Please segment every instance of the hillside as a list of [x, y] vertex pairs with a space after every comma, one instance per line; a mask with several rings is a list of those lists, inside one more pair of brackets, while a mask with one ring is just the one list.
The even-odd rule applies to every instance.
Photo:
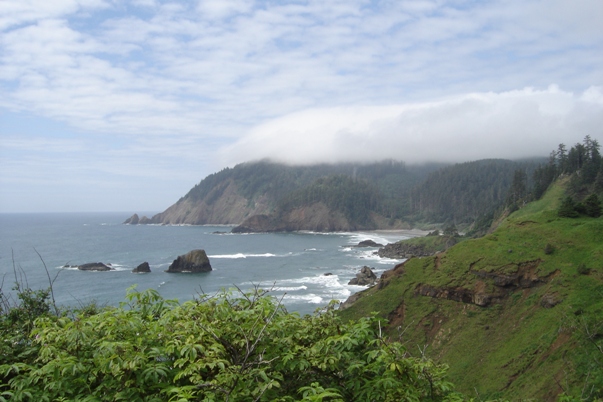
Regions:
[[[183, 197], [163, 212], [148, 218], [131, 218], [125, 223], [182, 224], [239, 224], [251, 216], [272, 213], [278, 208], [280, 202], [289, 195], [310, 186], [321, 178], [343, 176], [372, 183], [374, 193], [379, 196], [384, 207], [391, 204], [389, 200], [400, 199], [419, 183], [430, 173], [443, 165], [433, 164], [418, 166], [407, 166], [401, 162], [387, 160], [382, 162], [369, 164], [324, 164], [308, 166], [292, 166], [265, 161], [239, 164], [233, 168], [228, 168], [208, 176], [195, 186]], [[397, 203], [386, 212], [399, 215], [407, 212], [403, 203]], [[393, 211], [394, 207], [401, 210]]]
[[435, 256], [410, 259], [383, 274], [378, 285], [354, 296], [355, 302], [340, 314], [346, 319], [356, 319], [374, 312], [390, 321], [385, 330], [392, 339], [401, 339], [412, 354], [423, 353], [439, 362], [450, 365], [450, 379], [463, 392], [483, 400], [498, 398], [519, 399], [554, 400], [563, 392], [589, 400], [602, 396], [603, 378], [603, 217], [560, 218], [557, 212], [569, 181], [565, 178], [553, 185], [541, 200], [529, 204], [512, 214], [492, 233], [478, 239], [466, 240]]
[[133, 216], [124, 223], [133, 224], [242, 224], [241, 231], [317, 230], [324, 231], [402, 228], [433, 223], [453, 222], [467, 226], [483, 215], [491, 212], [504, 202], [515, 171], [521, 169], [531, 174], [537, 162], [517, 162], [505, 160], [482, 160], [449, 166], [431, 164], [419, 166], [406, 166], [403, 162], [387, 161], [370, 164], [346, 164], [302, 166], [291, 166], [264, 161], [237, 165], [206, 177], [177, 202], [164, 211], [150, 218]]

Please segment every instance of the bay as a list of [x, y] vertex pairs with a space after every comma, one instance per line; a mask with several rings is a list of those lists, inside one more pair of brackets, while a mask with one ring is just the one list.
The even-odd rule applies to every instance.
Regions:
[[[129, 213], [67, 213], [63, 214], [0, 214], [0, 281], [4, 293], [8, 295], [16, 280], [34, 289], [48, 287], [49, 280], [44, 264], [50, 274], [57, 304], [81, 305], [94, 301], [102, 305], [116, 305], [123, 300], [128, 287], [136, 285], [138, 290], [157, 289], [163, 297], [183, 301], [189, 300], [203, 293], [212, 294], [223, 289], [238, 288], [246, 292], [256, 287], [272, 291], [271, 295], [282, 299], [288, 310], [306, 314], [335, 300], [343, 301], [352, 294], [365, 288], [346, 284], [366, 264], [378, 275], [401, 261], [380, 258], [373, 253], [378, 249], [352, 247], [364, 240], [372, 240], [383, 244], [422, 234], [411, 231], [334, 233], [312, 233], [308, 232], [253, 234], [231, 234], [229, 226], [192, 226], [122, 225]], [[194, 249], [205, 249], [214, 271], [200, 274], [171, 274], [164, 272], [176, 257]], [[89, 262], [102, 262], [110, 265], [116, 270], [107, 272], [86, 272], [70, 267]], [[148, 262], [152, 272], [147, 274], [133, 274], [131, 270], [144, 261]]]

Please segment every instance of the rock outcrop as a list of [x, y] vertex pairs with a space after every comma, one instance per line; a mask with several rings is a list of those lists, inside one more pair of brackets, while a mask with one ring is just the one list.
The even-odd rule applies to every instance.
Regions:
[[295, 208], [279, 214], [268, 214], [255, 215], [248, 218], [241, 224], [231, 231], [235, 233], [289, 232], [300, 231], [330, 232], [339, 231], [372, 230], [377, 229], [377, 224], [373, 221], [367, 222], [361, 225], [346, 218], [342, 212], [330, 209], [327, 205], [322, 202], [318, 202], [313, 204]]
[[370, 240], [365, 240], [358, 243], [359, 244], [354, 247], [384, 247], [384, 245], [369, 239]]
[[153, 218], [149, 218], [146, 216], [139, 217], [136, 213], [129, 218], [124, 221], [123, 224], [137, 225], [139, 224], [143, 225], [144, 224], [161, 223], [158, 221], [154, 221]]
[[[527, 261], [516, 265], [514, 271], [507, 273], [477, 271], [470, 269], [470, 273], [474, 274], [479, 279], [473, 282], [472, 287], [433, 286], [429, 284], [418, 284], [414, 294], [472, 304], [482, 307], [486, 307], [495, 304], [500, 303], [514, 291], [518, 289], [530, 289], [545, 284], [558, 273], [558, 271], [542, 276], [538, 275], [538, 270], [541, 260]], [[551, 308], [560, 303], [561, 299], [554, 295], [546, 295], [541, 301], [542, 307]]]
[[148, 262], [143, 262], [134, 269], [131, 271], [134, 273], [149, 273], [151, 272], [150, 267]]
[[245, 233], [268, 232], [278, 232], [287, 231], [287, 226], [270, 216], [268, 215], [263, 214], [259, 215], [255, 215], [247, 219], [240, 225], [233, 228], [231, 232], [234, 233]]
[[[226, 179], [201, 197], [185, 196], [164, 211], [149, 218], [145, 217], [139, 217], [138, 224], [162, 224], [171, 225], [188, 224], [192, 225], [215, 224], [239, 224], [252, 215], [266, 213], [273, 209], [275, 201], [266, 196], [262, 196], [251, 200], [241, 195], [241, 189], [234, 179]], [[135, 224], [127, 220], [123, 223]]]
[[96, 262], [94, 263], [88, 263], [80, 265], [77, 266], [78, 269], [84, 271], [110, 271], [115, 269], [101, 262]]
[[127, 219], [122, 223], [127, 224], [135, 225], [139, 224], [140, 219], [138, 215], [138, 214], [134, 213], [130, 218]]
[[193, 250], [183, 255], [177, 257], [165, 272], [172, 273], [199, 273], [213, 271], [206, 253], [205, 250], [197, 249], [199, 250]]
[[430, 256], [439, 251], [444, 251], [458, 242], [458, 239], [453, 236], [440, 236], [439, 247], [435, 249], [430, 248], [423, 244], [414, 244], [410, 241], [400, 241], [395, 243], [391, 243], [379, 249], [377, 253], [381, 258], [401, 259], [405, 258]]
[[377, 279], [376, 275], [374, 273], [369, 266], [363, 266], [360, 272], [356, 274], [356, 277], [349, 281], [348, 285], [369, 286], [374, 285]]

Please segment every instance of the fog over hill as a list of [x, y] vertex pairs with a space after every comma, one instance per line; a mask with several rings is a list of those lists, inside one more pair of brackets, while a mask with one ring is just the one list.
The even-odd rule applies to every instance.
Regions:
[[379, 106], [357, 106], [311, 109], [287, 115], [257, 126], [233, 145], [225, 148], [220, 155], [223, 160], [240, 162], [268, 157], [279, 162], [298, 164], [345, 162], [373, 162], [389, 158], [404, 161], [411, 164], [430, 162], [464, 162], [490, 158], [502, 158], [513, 159], [538, 156], [547, 156], [551, 148], [562, 142], [570, 146], [589, 135], [602, 141], [600, 129], [603, 125], [603, 95], [601, 88], [593, 87], [580, 94], [566, 92], [553, 85], [545, 90], [526, 89], [499, 93], [474, 93], [450, 97], [436, 101]]

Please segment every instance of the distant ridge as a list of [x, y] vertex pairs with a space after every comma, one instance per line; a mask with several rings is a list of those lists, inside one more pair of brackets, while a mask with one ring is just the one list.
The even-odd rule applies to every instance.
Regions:
[[388, 160], [369, 164], [324, 164], [308, 166], [292, 166], [266, 161], [244, 163], [207, 176], [183, 197], [164, 211], [149, 218], [135, 214], [124, 222], [128, 224], [214, 224], [239, 225], [238, 231], [288, 231], [305, 230], [328, 231], [407, 228], [421, 223], [453, 221], [462, 224], [470, 224], [480, 215], [489, 211], [504, 200], [515, 170], [519, 168], [534, 169], [536, 162], [516, 162], [505, 160], [484, 160], [455, 165], [431, 164], [409, 167], [403, 162]]

